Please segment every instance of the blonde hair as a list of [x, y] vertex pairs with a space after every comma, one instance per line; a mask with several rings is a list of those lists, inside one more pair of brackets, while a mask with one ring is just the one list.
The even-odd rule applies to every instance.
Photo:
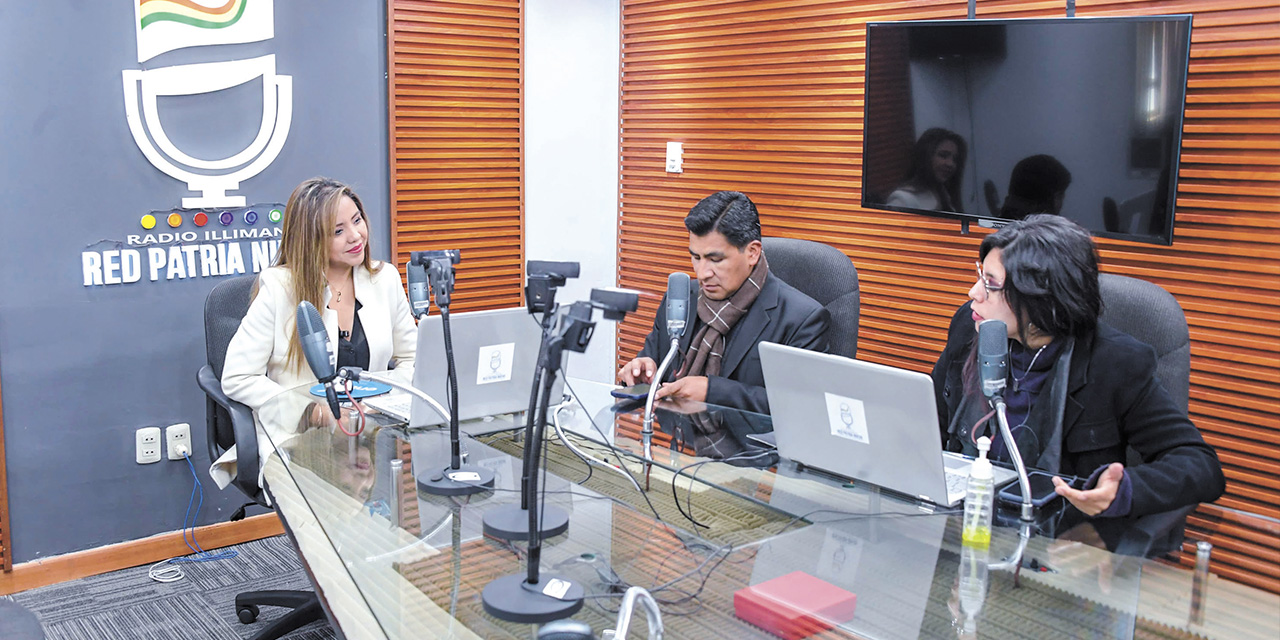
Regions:
[[[323, 294], [327, 285], [326, 275], [339, 204], [343, 196], [351, 199], [368, 225], [362, 201], [349, 186], [328, 178], [316, 177], [304, 181], [294, 189], [286, 205], [279, 248], [274, 264], [289, 269], [293, 292], [292, 309], [303, 301], [310, 301], [318, 310], [324, 306]], [[296, 333], [296, 324], [286, 357], [286, 367], [300, 371], [303, 365], [301, 345]], [[370, 256], [370, 242], [366, 236], [363, 260], [363, 266], [374, 274], [382, 267], [380, 262], [375, 265]]]

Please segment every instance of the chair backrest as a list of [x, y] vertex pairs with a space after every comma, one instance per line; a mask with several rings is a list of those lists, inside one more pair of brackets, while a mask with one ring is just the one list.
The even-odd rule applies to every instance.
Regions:
[[[1157, 357], [1157, 377], [1181, 411], [1187, 414], [1189, 397], [1190, 347], [1189, 331], [1184, 312], [1174, 297], [1160, 286], [1140, 279], [1111, 274], [1101, 274], [1099, 281], [1103, 306], [1100, 320], [1153, 347]], [[1184, 537], [1185, 517], [1196, 507], [1191, 506], [1140, 517], [1116, 545], [1116, 552], [1121, 554], [1151, 557], [1181, 548]], [[1135, 466], [1142, 463], [1142, 457], [1130, 446], [1126, 453], [1126, 466]]]
[[[256, 276], [247, 275], [229, 279], [220, 283], [209, 293], [205, 304], [204, 315], [207, 361], [216, 377], [221, 379], [228, 346], [248, 309]], [[208, 424], [212, 428], [215, 442], [225, 450], [235, 443], [229, 414], [220, 406], [210, 400], [207, 411], [213, 412]]]
[[828, 309], [831, 317], [831, 324], [828, 335], [831, 353], [851, 358], [856, 357], [860, 304], [859, 287], [857, 271], [851, 260], [838, 249], [822, 243], [806, 240], [767, 237], [763, 239], [764, 252], [767, 256], [770, 271], [792, 286], [814, 299]]
[[1100, 284], [1103, 308], [1100, 320], [1155, 348], [1157, 358], [1157, 374], [1160, 381], [1182, 411], [1187, 413], [1189, 396], [1190, 346], [1189, 331], [1184, 312], [1175, 298], [1160, 286], [1140, 279], [1111, 274], [1100, 274]]

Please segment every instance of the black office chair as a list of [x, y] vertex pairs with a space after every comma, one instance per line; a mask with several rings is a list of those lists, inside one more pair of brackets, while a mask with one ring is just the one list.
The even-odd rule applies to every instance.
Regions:
[[[232, 484], [253, 501], [245, 506], [256, 504], [267, 507], [264, 491], [257, 484], [260, 464], [255, 423], [251, 410], [246, 406], [229, 398], [223, 393], [220, 380], [228, 346], [248, 309], [256, 276], [240, 276], [220, 283], [207, 296], [204, 313], [206, 340], [207, 364], [198, 371], [198, 384], [207, 396], [207, 411], [206, 433], [210, 459], [214, 461], [234, 444], [237, 451], [237, 472]], [[249, 624], [257, 619], [260, 605], [287, 607], [293, 610], [265, 627], [253, 640], [274, 640], [303, 626], [324, 618], [324, 612], [316, 594], [311, 592], [274, 590], [246, 592], [237, 595], [235, 601], [237, 615], [242, 623]], [[237, 520], [243, 517], [245, 507], [241, 507], [231, 518]]]
[[[1103, 304], [1102, 321], [1153, 347], [1157, 357], [1157, 377], [1183, 413], [1187, 413], [1189, 401], [1190, 344], [1189, 331], [1184, 312], [1175, 298], [1160, 286], [1143, 280], [1112, 274], [1101, 274], [1099, 281]], [[1115, 551], [1126, 555], [1147, 556], [1160, 555], [1180, 548], [1183, 543], [1186, 517], [1197, 507], [1191, 506], [1141, 517], [1126, 532]], [[1127, 466], [1142, 465], [1142, 458], [1131, 448], [1127, 455]]]
[[814, 299], [828, 309], [831, 317], [831, 325], [828, 332], [830, 353], [852, 358], [856, 356], [860, 306], [859, 282], [856, 268], [850, 259], [837, 249], [828, 245], [813, 241], [785, 238], [766, 237], [762, 241], [770, 271], [792, 286]]

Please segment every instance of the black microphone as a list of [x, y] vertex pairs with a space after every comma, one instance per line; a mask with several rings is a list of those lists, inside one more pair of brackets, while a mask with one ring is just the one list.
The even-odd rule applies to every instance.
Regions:
[[427, 268], [423, 265], [411, 261], [406, 264], [408, 283], [408, 295], [412, 314], [416, 318], [420, 318], [428, 312], [430, 301], [429, 297]]
[[666, 302], [666, 322], [667, 332], [673, 341], [678, 340], [683, 334], [687, 325], [688, 317], [688, 304], [690, 296], [690, 278], [688, 274], [681, 272], [676, 272], [669, 275]]
[[329, 338], [321, 316], [312, 303], [304, 300], [297, 306], [296, 319], [298, 336], [304, 356], [314, 376], [325, 385], [326, 397], [335, 419], [341, 418], [336, 392], [332, 382], [336, 376], [335, 363], [330, 359]]
[[980, 378], [984, 396], [991, 399], [1002, 394], [1005, 388], [1008, 369], [1008, 336], [1006, 323], [1000, 320], [987, 319], [978, 324], [978, 351]]

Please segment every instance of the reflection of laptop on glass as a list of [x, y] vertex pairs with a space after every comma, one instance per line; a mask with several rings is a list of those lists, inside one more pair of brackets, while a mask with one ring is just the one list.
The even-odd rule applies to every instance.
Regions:
[[915, 516], [889, 513], [879, 517], [850, 518], [828, 513], [833, 522], [808, 526], [761, 543], [752, 567], [751, 584], [755, 585], [795, 571], [802, 571], [857, 596], [855, 613], [852, 620], [830, 620], [833, 624], [860, 637], [873, 638], [920, 638], [947, 522], [946, 515], [921, 516], [916, 511]]
[[[962, 455], [942, 452], [932, 379], [926, 374], [770, 343], [761, 343], [759, 347], [779, 455], [807, 466], [873, 484], [949, 508], [963, 501], [970, 461]], [[995, 480], [997, 487], [1017, 477], [1011, 470], [995, 467]]]
[[[450, 314], [450, 324], [455, 366], [457, 374], [459, 406], [456, 410], [460, 421], [496, 415], [527, 410], [541, 339], [541, 327], [537, 317], [520, 308]], [[418, 325], [418, 340], [413, 385], [448, 408], [447, 368], [441, 316], [424, 317]], [[414, 398], [409, 423], [412, 428], [448, 422], [424, 401]], [[564, 384], [558, 375], [551, 392], [552, 403], [559, 403]]]

